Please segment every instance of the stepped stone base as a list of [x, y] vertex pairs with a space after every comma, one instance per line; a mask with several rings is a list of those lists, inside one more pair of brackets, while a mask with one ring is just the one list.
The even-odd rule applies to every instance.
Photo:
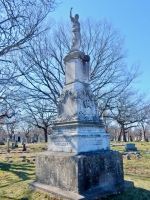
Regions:
[[121, 191], [125, 191], [134, 187], [134, 186], [133, 182], [129, 181], [124, 181], [121, 186], [121, 187], [119, 186], [110, 191], [100, 190], [97, 192], [92, 192], [86, 195], [87, 196], [82, 195], [72, 192], [63, 190], [59, 188], [54, 187], [49, 185], [39, 183], [35, 181], [30, 183], [29, 182], [29, 187], [33, 189], [34, 190], [38, 190], [38, 191], [50, 194], [50, 197], [53, 197], [64, 200], [94, 200], [98, 198], [105, 197], [111, 195], [116, 194]]
[[[92, 199], [94, 196], [97, 197], [105, 196], [109, 194], [113, 194], [117, 192], [123, 191], [126, 189], [123, 174], [123, 165], [122, 156], [119, 152], [115, 151], [99, 151], [76, 154], [75, 153], [57, 152], [52, 152], [48, 151], [37, 155], [36, 172], [36, 181], [29, 184], [32, 188], [40, 190], [45, 191], [57, 197], [60, 197], [64, 199]], [[131, 183], [132, 187], [134, 185]]]

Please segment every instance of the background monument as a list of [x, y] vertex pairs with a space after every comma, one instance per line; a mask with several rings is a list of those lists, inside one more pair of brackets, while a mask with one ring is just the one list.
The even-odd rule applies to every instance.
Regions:
[[[72, 23], [72, 44], [70, 53], [64, 58], [66, 74], [65, 79], [65, 84], [59, 101], [57, 117], [52, 126], [52, 133], [48, 139], [48, 151], [40, 154], [37, 157], [36, 170], [36, 181], [29, 184], [33, 189], [37, 189], [45, 191], [57, 197], [65, 199], [95, 199], [95, 197], [99, 197], [125, 190], [127, 182], [124, 181], [122, 156], [119, 152], [110, 150], [110, 141], [109, 136], [105, 131], [102, 121], [99, 117], [97, 103], [90, 86], [90, 82], [89, 78], [90, 74], [89, 68], [90, 64], [90, 57], [82, 52], [80, 50], [81, 39], [80, 30], [79, 15], [72, 16], [72, 7], [70, 11], [70, 16]], [[132, 185], [132, 181], [127, 183]]]

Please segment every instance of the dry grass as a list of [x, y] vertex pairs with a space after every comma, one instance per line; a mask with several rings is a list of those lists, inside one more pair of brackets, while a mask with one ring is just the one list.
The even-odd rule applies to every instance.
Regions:
[[[6, 151], [6, 146], [0, 146], [0, 196], [0, 200], [55, 200], [54, 198], [50, 198], [49, 194], [45, 194], [35, 191], [28, 188], [28, 183], [35, 180], [35, 160], [34, 156], [38, 153], [45, 150], [41, 148], [46, 148], [48, 144], [42, 143], [36, 144], [27, 144], [27, 150], [30, 153], [21, 153], [22, 149], [22, 145], [18, 146], [20, 147], [14, 150], [17, 151], [13, 153], [1, 154], [1, 152]], [[135, 155], [131, 155], [131, 160], [126, 160], [126, 157], [123, 158], [124, 168], [125, 180], [130, 180], [134, 182], [135, 188], [118, 195], [113, 196], [104, 199], [111, 200], [149, 200], [150, 198], [150, 154], [146, 153], [150, 151], [150, 143], [144, 143], [136, 142], [135, 144], [141, 156], [138, 160]], [[125, 143], [114, 143], [113, 141], [111, 148], [113, 150], [117, 150], [124, 153], [124, 146], [119, 145]], [[26, 156], [25, 159], [19, 156]], [[13, 157], [8, 159], [7, 156]], [[24, 160], [24, 162], [21, 161]]]
[[[136, 148], [137, 146], [137, 150], [140, 154], [141, 156], [138, 160], [135, 155], [132, 155], [130, 156], [131, 160], [126, 160], [125, 156], [123, 159], [124, 167], [124, 176], [125, 180], [130, 180], [134, 182], [135, 188], [131, 190], [125, 192], [119, 195], [109, 197], [105, 199], [112, 200], [150, 200], [150, 154], [147, 153], [150, 152], [150, 143], [144, 142], [135, 142]], [[115, 145], [110, 148], [113, 150], [117, 150], [121, 152], [124, 152], [125, 147], [123, 146], [117, 146], [118, 143], [114, 143], [114, 142], [111, 144]], [[121, 143], [124, 144], [126, 143]]]
[[[55, 200], [55, 198], [50, 198], [49, 194], [45, 194], [29, 189], [28, 184], [30, 182], [35, 179], [35, 159], [34, 157], [37, 153], [42, 151], [41, 148], [46, 148], [48, 144], [42, 143], [38, 143], [40, 144], [31, 144], [27, 145], [27, 151], [29, 151], [29, 153], [21, 153], [22, 149], [22, 145], [20, 145], [20, 147], [15, 149], [16, 152], [14, 153], [0, 154], [0, 200], [51, 200]], [[6, 151], [6, 145], [4, 146], [0, 146], [0, 153]], [[26, 157], [24, 158], [20, 158], [24, 156]], [[21, 161], [24, 160], [24, 162]], [[9, 156], [10, 158], [7, 157]]]

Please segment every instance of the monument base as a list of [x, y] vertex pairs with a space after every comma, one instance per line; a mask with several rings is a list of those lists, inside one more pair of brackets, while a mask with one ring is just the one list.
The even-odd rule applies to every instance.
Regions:
[[134, 185], [132, 181], [124, 181], [121, 187], [117, 187], [113, 190], [109, 191], [99, 190], [99, 192], [95, 192], [93, 191], [92, 193], [85, 196], [72, 192], [63, 190], [59, 188], [54, 187], [49, 185], [39, 183], [35, 181], [28, 184], [31, 189], [46, 193], [50, 194], [50, 197], [54, 197], [59, 199], [68, 200], [93, 200], [104, 197], [111, 195], [116, 194], [120, 192], [125, 191], [134, 187]]
[[53, 130], [53, 133], [49, 135], [48, 140], [48, 151], [59, 152], [77, 153], [93, 151], [108, 150], [110, 149], [110, 137], [105, 131], [104, 126], [101, 121], [95, 122], [87, 121], [89, 122], [81, 121], [74, 121], [76, 120], [69, 122], [62, 122], [56, 123], [52, 126]]
[[[122, 156], [119, 152], [115, 151], [100, 151], [81, 153], [80, 154], [61, 152], [52, 152], [48, 151], [37, 155], [36, 170], [36, 181], [29, 184], [33, 189], [35, 189], [50, 193], [52, 195], [58, 198], [69, 199], [92, 199], [95, 197], [101, 197], [123, 191], [126, 189], [126, 185], [124, 181], [123, 172], [123, 165]], [[133, 186], [132, 181], [129, 185]]]

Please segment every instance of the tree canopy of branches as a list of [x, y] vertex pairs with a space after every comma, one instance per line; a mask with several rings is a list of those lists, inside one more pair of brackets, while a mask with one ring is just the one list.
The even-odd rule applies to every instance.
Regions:
[[[51, 27], [51, 22], [49, 18], [49, 13], [55, 10], [58, 5], [55, 0], [34, 0], [36, 1], [30, 0], [0, 0], [0, 65], [0, 114], [1, 116], [5, 114], [8, 117], [4, 119], [6, 123], [9, 127], [14, 118], [14, 115], [17, 115], [16, 108], [16, 103], [19, 103], [18, 98], [18, 93], [20, 86], [14, 85], [14, 77], [18, 77], [18, 73], [15, 67], [12, 66], [13, 60], [13, 56], [16, 56], [22, 50], [28, 48], [28, 43], [34, 39], [42, 34]], [[46, 24], [48, 20], [48, 18], [50, 23]], [[10, 119], [12, 116], [13, 119]]]
[[[48, 127], [56, 113], [56, 109], [64, 83], [65, 71], [65, 67], [63, 59], [70, 51], [71, 43], [71, 25], [66, 22], [61, 22], [52, 30], [48, 30], [41, 35], [37, 34], [32, 40], [28, 40], [25, 47], [20, 49], [19, 54], [15, 52], [12, 58], [14, 66], [14, 70], [17, 74], [14, 82], [13, 79], [13, 86], [18, 87], [20, 94], [18, 94], [25, 104], [26, 110], [28, 114], [30, 113], [32, 120], [32, 125], [33, 124], [44, 129], [45, 120], [47, 120]], [[109, 106], [111, 108], [111, 115], [108, 119], [112, 119], [121, 125], [122, 116], [124, 116], [124, 126], [122, 126], [121, 131], [125, 127], [130, 127], [127, 123], [134, 124], [135, 120], [131, 121], [137, 113], [138, 108], [132, 105], [138, 105], [138, 97], [134, 102], [131, 94], [132, 90], [127, 91], [130, 85], [139, 75], [138, 66], [134, 65], [127, 68], [126, 59], [127, 54], [123, 45], [124, 42], [120, 35], [111, 24], [105, 21], [95, 21], [90, 18], [81, 22], [81, 34], [82, 38], [81, 51], [90, 56], [90, 65], [91, 75], [90, 77], [92, 89], [97, 99], [99, 106], [100, 116], [102, 117]], [[124, 96], [129, 96], [128, 102], [122, 102], [122, 98], [127, 100]], [[128, 113], [125, 112], [124, 105], [128, 105]], [[49, 107], [48, 104], [43, 104], [44, 101], [49, 103]], [[130, 120], [126, 115], [131, 115]], [[41, 115], [46, 116], [42, 119]], [[48, 112], [52, 114], [47, 115]]]
[[[145, 94], [138, 94], [137, 90], [136, 90], [132, 88], [128, 88], [125, 90], [114, 99], [112, 100], [107, 108], [107, 112], [105, 114], [104, 112], [104, 117], [107, 123], [108, 123], [108, 121], [112, 122], [117, 122], [120, 128], [120, 130], [118, 134], [118, 140], [121, 141], [121, 135], [124, 142], [128, 141], [127, 140], [127, 134], [133, 127], [137, 127], [139, 123], [141, 123], [147, 116], [143, 112], [149, 104], [149, 102], [147, 102], [143, 99], [145, 99]], [[149, 112], [148, 109], [147, 112]], [[140, 113], [142, 112], [143, 114]]]
[[[97, 97], [97, 101], [105, 97], [114, 98], [120, 93], [131, 83], [133, 79], [137, 77], [137, 69], [135, 69], [128, 71], [124, 61], [126, 54], [123, 48], [123, 41], [119, 34], [112, 26], [112, 25], [105, 21], [98, 22], [88, 19], [84, 22], [82, 22], [82, 43], [81, 50], [86, 54], [90, 56], [91, 76], [91, 83], [93, 91]], [[28, 91], [32, 91], [32, 95], [34, 94], [38, 94], [38, 98], [49, 98], [53, 103], [57, 105], [58, 98], [60, 94], [64, 82], [65, 68], [63, 61], [63, 59], [70, 50], [70, 45], [71, 37], [69, 33], [71, 33], [71, 27], [70, 27], [64, 23], [60, 23], [58, 29], [56, 29], [47, 36], [49, 37], [38, 38], [33, 42], [29, 42], [29, 48], [22, 51], [19, 61], [15, 62], [15, 66], [17, 66], [21, 74], [24, 78], [21, 77], [20, 80], [17, 80], [19, 84], [25, 87]]]
[[48, 14], [55, 9], [56, 5], [55, 0], [34, 0], [36, 1], [28, 0], [0, 0], [0, 57], [1, 61], [6, 61], [6, 59], [2, 57], [8, 53], [18, 49], [23, 48], [23, 46], [26, 42], [31, 40], [32, 38], [37, 36], [39, 33], [43, 31], [41, 24]]

